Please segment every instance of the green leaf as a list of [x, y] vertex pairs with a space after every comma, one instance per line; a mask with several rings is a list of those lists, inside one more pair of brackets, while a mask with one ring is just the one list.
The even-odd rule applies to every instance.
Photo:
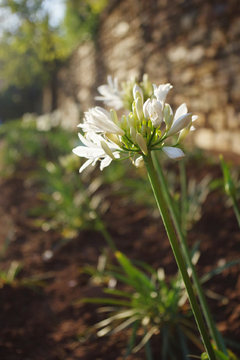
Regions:
[[78, 300], [73, 304], [85, 303], [102, 304], [106, 304], [122, 306], [131, 307], [131, 302], [129, 302], [121, 300], [114, 299], [102, 298], [84, 298], [79, 300]]
[[132, 298], [133, 294], [132, 294], [128, 292], [118, 290], [114, 289], [109, 289], [107, 288], [103, 290], [106, 293], [111, 294], [117, 296], [121, 296], [125, 297]]
[[223, 159], [223, 156], [221, 155], [219, 156], [223, 173], [224, 178], [224, 182], [225, 190], [228, 196], [233, 197], [235, 197], [236, 191], [236, 189], [232, 180], [232, 179], [229, 168], [228, 167], [226, 163]]
[[240, 263], [240, 259], [238, 259], [226, 263], [225, 265], [217, 267], [207, 273], [200, 278], [200, 282], [203, 283], [204, 283], [211, 279], [212, 277], [221, 273], [226, 269], [227, 269]]
[[131, 264], [131, 263], [128, 258], [121, 253], [122, 252], [117, 251], [115, 254], [116, 257], [120, 264], [123, 268], [129, 277], [135, 281], [133, 282], [137, 281], [146, 286], [150, 291], [154, 291], [155, 289], [153, 285], [151, 283], [149, 278], [143, 273]]

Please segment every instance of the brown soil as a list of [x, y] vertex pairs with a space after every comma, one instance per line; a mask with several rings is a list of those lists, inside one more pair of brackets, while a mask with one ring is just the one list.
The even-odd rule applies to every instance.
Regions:
[[[20, 276], [26, 278], [36, 274], [49, 273], [50, 277], [41, 291], [37, 293], [26, 287], [5, 285], [0, 291], [0, 360], [78, 360], [123, 360], [127, 339], [126, 331], [110, 337], [92, 338], [83, 343], [78, 341], [76, 336], [103, 318], [95, 310], [98, 306], [87, 304], [73, 305], [75, 300], [85, 297], [101, 296], [101, 288], [88, 284], [89, 277], [79, 271], [86, 263], [96, 266], [101, 250], [106, 246], [102, 235], [92, 231], [85, 231], [64, 246], [58, 233], [51, 231], [45, 232], [33, 226], [32, 221], [28, 216], [27, 211], [37, 204], [36, 194], [38, 189], [33, 186], [29, 188], [24, 181], [26, 174], [18, 172], [13, 179], [0, 181], [1, 198], [0, 211], [0, 250], [9, 238], [11, 242], [1, 263], [2, 269], [7, 269], [13, 260], [21, 261], [25, 264]], [[161, 220], [153, 217], [151, 211], [132, 203], [126, 206], [120, 197], [112, 197], [111, 205], [104, 219], [118, 249], [132, 259], [142, 259], [156, 268], [163, 267], [168, 275], [175, 274], [177, 269]], [[203, 274], [219, 264], [223, 258], [227, 261], [240, 258], [240, 232], [232, 209], [225, 206], [226, 199], [220, 192], [214, 191], [208, 197], [204, 205], [202, 218], [189, 233], [189, 240], [192, 244], [196, 239], [201, 240], [201, 257], [197, 266], [198, 273]], [[236, 265], [211, 279], [205, 287], [228, 298], [227, 305], [218, 300], [208, 300], [220, 330], [227, 337], [239, 342], [240, 336], [240, 278], [239, 273], [240, 265]], [[153, 358], [159, 360], [160, 344], [158, 339], [153, 339]], [[200, 164], [198, 169], [191, 169], [190, 173], [197, 173], [200, 180], [208, 170]], [[43, 253], [50, 248], [53, 252], [53, 258], [43, 261]], [[145, 359], [144, 349], [128, 359]], [[213, 167], [213, 176], [222, 176], [219, 167]]]

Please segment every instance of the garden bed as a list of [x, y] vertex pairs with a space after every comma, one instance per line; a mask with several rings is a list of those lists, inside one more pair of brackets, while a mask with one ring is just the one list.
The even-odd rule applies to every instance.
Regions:
[[[0, 250], [6, 245], [6, 253], [2, 254], [1, 269], [8, 269], [13, 260], [22, 262], [24, 266], [17, 279], [27, 279], [40, 274], [46, 274], [45, 286], [34, 290], [18, 284], [4, 285], [0, 292], [1, 311], [0, 316], [0, 358], [5, 360], [73, 360], [77, 359], [90, 360], [120, 360], [124, 358], [128, 332], [124, 331], [118, 334], [101, 338], [92, 337], [84, 342], [79, 341], [77, 335], [82, 333], [90, 326], [103, 319], [103, 315], [96, 313], [97, 305], [85, 304], [73, 304], [77, 300], [87, 297], [97, 297], [102, 296], [101, 286], [95, 286], [89, 283], [89, 278], [81, 269], [87, 264], [97, 266], [99, 256], [106, 245], [104, 238], [97, 231], [85, 230], [69, 242], [64, 242], [57, 231], [50, 230], [45, 232], [35, 226], [27, 211], [40, 203], [37, 197], [38, 185], [29, 185], [26, 181], [30, 168], [21, 168], [9, 179], [1, 180], [0, 187], [1, 196], [0, 213]], [[132, 202], [127, 205], [123, 197], [109, 194], [108, 199], [111, 204], [103, 219], [118, 249], [131, 259], [141, 259], [156, 268], [163, 267], [167, 276], [175, 274], [177, 269], [163, 225], [159, 217], [155, 217], [150, 209], [143, 205]], [[202, 275], [223, 262], [240, 258], [240, 231], [233, 210], [225, 207], [226, 197], [218, 190], [211, 192], [203, 206], [203, 214], [200, 220], [189, 232], [189, 241], [192, 245], [195, 240], [200, 240], [201, 257], [197, 265], [197, 272]], [[207, 299], [219, 328], [225, 337], [238, 342], [240, 338], [240, 278], [239, 273], [240, 265], [236, 265], [211, 279], [203, 288], [219, 294], [226, 300]], [[204, 165], [200, 163], [189, 167], [188, 174], [201, 179], [209, 172], [216, 178], [222, 177], [220, 167], [216, 165]], [[153, 359], [159, 359], [160, 349], [159, 338], [155, 336], [151, 340], [153, 347]], [[129, 360], [145, 359], [144, 349], [130, 356]], [[199, 355], [200, 351], [194, 348], [192, 354]], [[237, 355], [239, 350], [232, 348]]]

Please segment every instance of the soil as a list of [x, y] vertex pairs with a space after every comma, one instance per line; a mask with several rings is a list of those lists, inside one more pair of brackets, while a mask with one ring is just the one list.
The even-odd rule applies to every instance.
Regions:
[[[123, 360], [127, 341], [127, 332], [123, 331], [115, 335], [100, 338], [94, 337], [84, 342], [79, 342], [77, 335], [102, 319], [102, 315], [96, 312], [98, 305], [86, 304], [74, 304], [75, 301], [84, 297], [98, 297], [102, 294], [100, 286], [95, 286], [89, 283], [89, 277], [80, 270], [86, 264], [97, 266], [98, 258], [106, 244], [101, 234], [93, 231], [82, 231], [79, 236], [64, 244], [59, 233], [52, 231], [45, 232], [34, 226], [27, 212], [38, 203], [37, 197], [38, 187], [26, 184], [27, 170], [18, 171], [11, 179], [0, 180], [1, 199], [0, 210], [0, 249], [7, 245], [5, 254], [2, 254], [1, 269], [8, 269], [13, 260], [20, 261], [25, 264], [18, 279], [28, 278], [38, 274], [49, 274], [44, 287], [37, 292], [20, 284], [4, 285], [0, 292], [0, 359], [5, 360], [106, 360]], [[131, 203], [127, 205], [121, 197], [111, 196], [111, 205], [103, 219], [118, 249], [130, 258], [144, 260], [155, 268], [163, 267], [168, 276], [175, 274], [177, 269], [163, 225], [159, 217], [153, 216], [153, 212], [142, 205]], [[240, 231], [232, 208], [226, 208], [226, 197], [218, 190], [210, 193], [203, 207], [203, 215], [199, 221], [189, 232], [189, 241], [191, 245], [196, 239], [201, 241], [200, 249], [201, 255], [197, 265], [197, 270], [200, 276], [223, 262], [240, 258]], [[220, 331], [224, 336], [240, 343], [240, 265], [236, 265], [216, 276], [206, 283], [204, 287], [225, 297], [225, 301], [208, 299], [209, 304]], [[219, 166], [206, 166], [202, 164], [190, 164], [188, 174], [195, 174], [199, 180], [210, 171], [214, 177], [221, 177]], [[159, 337], [153, 339], [153, 359], [159, 359], [160, 349]], [[142, 349], [139, 353], [130, 356], [129, 359], [142, 360], [146, 357]], [[53, 256], [47, 260], [45, 255], [47, 250], [53, 250]], [[239, 356], [239, 350], [233, 349]]]

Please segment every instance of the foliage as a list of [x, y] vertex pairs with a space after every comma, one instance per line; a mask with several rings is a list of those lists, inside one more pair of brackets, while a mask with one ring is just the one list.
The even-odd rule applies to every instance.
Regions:
[[4, 2], [2, 6], [6, 9], [10, 9], [13, 14], [15, 14], [18, 20], [18, 26], [14, 31], [10, 29], [5, 30], [2, 36], [2, 43], [0, 51], [0, 59], [1, 69], [0, 76], [6, 87], [14, 85], [20, 88], [28, 86], [37, 83], [40, 88], [50, 80], [52, 72], [56, 70], [59, 62], [64, 61], [69, 54], [68, 49], [61, 36], [50, 26], [48, 13], [43, 11], [42, 5], [42, 1], [36, 0], [29, 2], [25, 0], [17, 1], [11, 1], [9, 0]]
[[[107, 334], [114, 334], [129, 327], [132, 329], [129, 341], [129, 346], [126, 356], [131, 352], [135, 353], [145, 346], [147, 353], [151, 353], [149, 340], [155, 334], [161, 334], [163, 344], [161, 358], [165, 360], [168, 356], [172, 356], [175, 350], [177, 355], [179, 350], [183, 352], [183, 356], [187, 356], [188, 352], [186, 339], [189, 338], [196, 344], [202, 348], [197, 336], [194, 335], [195, 326], [191, 318], [191, 312], [186, 302], [186, 293], [179, 275], [167, 281], [165, 277], [163, 269], [156, 271], [150, 266], [143, 262], [137, 262], [138, 266], [142, 267], [144, 271], [140, 270], [125, 256], [121, 252], [116, 252], [116, 257], [121, 267], [111, 265], [104, 269], [99, 267], [97, 272], [91, 267], [87, 266], [84, 270], [93, 276], [104, 281], [108, 280], [110, 287], [103, 290], [106, 293], [114, 296], [110, 298], [84, 298], [79, 302], [98, 303], [110, 306], [98, 309], [99, 312], [109, 312], [109, 317], [93, 326], [92, 331], [97, 331], [97, 336], [103, 336]], [[114, 282], [113, 279], [117, 280], [121, 283], [125, 285], [124, 290], [120, 290], [113, 287]], [[136, 346], [136, 337], [141, 334], [142, 339]], [[180, 345], [175, 347], [176, 344]]]
[[[57, 25], [52, 26], [51, 15], [43, 0], [2, 0], [0, 3], [0, 19], [3, 18], [1, 22], [0, 33], [1, 44], [0, 51], [0, 77], [1, 81], [0, 92], [2, 97], [7, 97], [12, 107], [16, 106], [15, 101], [12, 97], [17, 90], [25, 102], [33, 102], [35, 108], [34, 111], [39, 111], [37, 104], [40, 100], [39, 94], [45, 85], [51, 84], [53, 89], [55, 76], [60, 67], [69, 57], [73, 51], [82, 41], [86, 41], [93, 37], [96, 32], [98, 21], [98, 16], [107, 4], [108, 0], [95, 1], [93, 0], [64, 0], [66, 9], [64, 20]], [[19, 106], [18, 113], [9, 111], [5, 108], [1, 116], [7, 119], [12, 119], [17, 116], [21, 116], [25, 111]], [[27, 110], [31, 111], [32, 104]], [[8, 23], [4, 18], [9, 18]]]
[[0, 267], [0, 289], [4, 287], [6, 285], [8, 285], [12, 287], [27, 287], [35, 291], [38, 291], [39, 287], [41, 287], [45, 286], [45, 281], [53, 276], [53, 273], [50, 272], [29, 277], [25, 278], [18, 279], [18, 276], [23, 267], [24, 266], [20, 263], [16, 261], [12, 261], [8, 269], [9, 270], [2, 270]]
[[77, 236], [80, 229], [84, 229], [91, 228], [91, 229], [100, 230], [102, 223], [99, 216], [103, 214], [108, 207], [108, 202], [105, 201], [105, 196], [98, 191], [102, 183], [97, 178], [90, 183], [85, 182], [80, 179], [77, 169], [79, 166], [79, 162], [74, 155], [60, 156], [57, 162], [42, 162], [41, 169], [34, 174], [34, 178], [41, 182], [41, 190], [38, 195], [38, 199], [42, 200], [43, 204], [32, 210], [30, 214], [38, 217], [34, 224], [42, 227], [45, 232], [50, 229], [54, 229], [61, 232], [62, 238], [69, 239]]
[[[230, 350], [228, 348], [228, 354], [226, 355], [222, 352], [218, 350], [214, 347], [214, 350], [217, 360], [238, 360], [237, 356]], [[201, 360], [209, 360], [208, 354], [205, 351], [201, 356]]]
[[38, 131], [36, 127], [37, 117], [31, 114], [30, 117], [27, 121], [21, 120], [10, 121], [4, 124], [0, 128], [0, 138], [2, 138], [5, 144], [1, 153], [5, 169], [5, 174], [8, 175], [14, 172], [20, 165], [21, 161], [25, 160], [25, 164], [32, 161], [33, 158], [37, 160], [36, 164], [45, 158], [55, 162], [59, 156], [69, 153], [74, 141], [74, 137], [72, 133], [60, 127], [54, 129], [48, 132], [42, 131]]
[[[104, 237], [108, 236], [100, 217], [107, 209], [109, 204], [106, 200], [105, 192], [99, 190], [102, 184], [100, 179], [87, 176], [85, 180], [80, 178], [78, 171], [80, 164], [80, 159], [74, 155], [70, 153], [75, 139], [75, 133], [68, 131], [57, 124], [53, 115], [51, 118], [36, 117], [30, 114], [22, 120], [12, 121], [2, 125], [0, 128], [0, 134], [4, 139], [5, 145], [2, 150], [1, 155], [3, 161], [4, 167], [2, 174], [8, 177], [18, 170], [21, 164], [31, 167], [35, 158], [34, 168], [28, 176], [27, 183], [30, 185], [37, 184], [40, 189], [38, 193], [38, 197], [42, 202], [35, 208], [30, 210], [29, 214], [35, 217], [34, 224], [41, 227], [45, 231], [52, 229], [59, 231], [65, 239], [70, 239], [76, 236], [80, 229], [91, 228], [102, 232]], [[54, 123], [50, 123], [51, 131], [38, 131], [37, 127], [44, 128], [43, 120], [47, 120], [48, 128], [50, 119], [54, 120]]]
[[98, 15], [101, 13], [108, 3], [108, 0], [102, 0], [98, 1], [94, 0], [66, 0], [66, 14], [63, 22], [62, 27], [65, 32], [65, 38], [71, 49], [72, 49], [80, 42], [89, 40], [95, 37], [97, 29], [98, 23]]

